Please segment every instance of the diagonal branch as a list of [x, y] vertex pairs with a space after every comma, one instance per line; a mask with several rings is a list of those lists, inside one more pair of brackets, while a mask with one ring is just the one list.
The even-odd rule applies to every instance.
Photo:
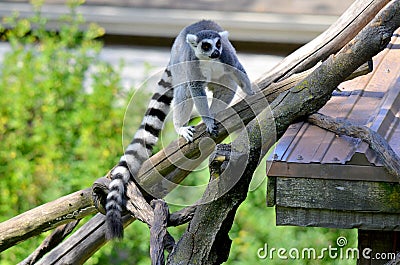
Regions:
[[369, 145], [372, 150], [374, 150], [390, 174], [391, 174], [400, 178], [400, 159], [387, 142], [381, 135], [367, 127], [363, 126], [355, 125], [347, 121], [343, 120], [338, 120], [319, 113], [316, 113], [308, 117], [307, 121], [317, 126], [335, 133], [339, 135], [347, 135], [347, 136], [359, 138], [364, 141]]
[[390, 2], [390, 0], [364, 0], [360, 1], [356, 1], [342, 14], [340, 18], [323, 33], [287, 57], [276, 67], [266, 75], [259, 78], [257, 82], [262, 87], [267, 86], [273, 82], [286, 78], [292, 74], [301, 72], [313, 66], [319, 61], [323, 61], [330, 56], [329, 55], [337, 52], [355, 36], [384, 6]]
[[20, 261], [19, 265], [27, 265], [34, 264], [48, 252], [55, 247], [67, 237], [79, 223], [80, 219], [76, 220], [60, 226], [55, 229], [50, 236], [48, 236], [36, 250], [27, 258], [21, 262]]

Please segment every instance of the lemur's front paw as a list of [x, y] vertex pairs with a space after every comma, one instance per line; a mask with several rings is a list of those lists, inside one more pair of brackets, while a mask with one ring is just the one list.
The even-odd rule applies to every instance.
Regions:
[[248, 95], [250, 96], [255, 94], [258, 89], [258, 87], [252, 84], [250, 84], [249, 88], [247, 90], [247, 95]]
[[212, 128], [207, 128], [207, 132], [211, 134], [213, 136], [217, 136], [218, 134], [218, 128], [215, 124]]
[[258, 87], [257, 86], [253, 84], [249, 82], [244, 84], [243, 89], [243, 90], [248, 96], [252, 96], [253, 95], [258, 91]]
[[212, 120], [208, 122], [206, 122], [206, 131], [213, 136], [217, 136], [218, 134], [218, 128], [216, 124], [215, 123], [214, 119], [210, 119]]
[[194, 126], [187, 126], [179, 128], [179, 130], [178, 134], [185, 138], [186, 141], [189, 142], [193, 142], [193, 136], [195, 132], [195, 130]]

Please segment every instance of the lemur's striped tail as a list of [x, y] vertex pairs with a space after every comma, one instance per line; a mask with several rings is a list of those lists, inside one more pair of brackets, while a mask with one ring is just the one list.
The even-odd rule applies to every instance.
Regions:
[[125, 208], [126, 200], [126, 186], [129, 180], [133, 180], [137, 175], [143, 163], [151, 155], [153, 146], [157, 143], [160, 131], [163, 127], [164, 121], [169, 111], [171, 102], [173, 98], [173, 93], [171, 73], [167, 68], [158, 84], [160, 92], [155, 93], [152, 98], [141, 124], [132, 141], [126, 149], [124, 154], [121, 158], [119, 164], [112, 170], [111, 175], [112, 180], [109, 186], [109, 193], [106, 202], [106, 239], [123, 238], [122, 212]]

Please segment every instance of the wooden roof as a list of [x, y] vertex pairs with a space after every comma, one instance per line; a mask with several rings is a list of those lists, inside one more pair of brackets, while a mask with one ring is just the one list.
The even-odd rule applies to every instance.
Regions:
[[[290, 126], [277, 145], [269, 160], [274, 160], [268, 172], [268, 176], [277, 176], [363, 180], [397, 182], [398, 180], [386, 173], [374, 152], [367, 144], [359, 139], [345, 136], [339, 136], [304, 121]], [[396, 153], [400, 156], [400, 38], [399, 31], [397, 31], [388, 47], [373, 59], [374, 69], [372, 73], [341, 84], [339, 88], [342, 92], [335, 92], [330, 101], [318, 112], [332, 117], [345, 119], [355, 124], [367, 126], [376, 131], [385, 138]]]

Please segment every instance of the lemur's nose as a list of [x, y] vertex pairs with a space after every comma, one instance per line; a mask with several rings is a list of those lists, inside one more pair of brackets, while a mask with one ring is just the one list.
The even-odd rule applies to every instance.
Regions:
[[213, 58], [217, 58], [221, 55], [220, 54], [219, 50], [214, 50], [211, 55], [210, 57]]

